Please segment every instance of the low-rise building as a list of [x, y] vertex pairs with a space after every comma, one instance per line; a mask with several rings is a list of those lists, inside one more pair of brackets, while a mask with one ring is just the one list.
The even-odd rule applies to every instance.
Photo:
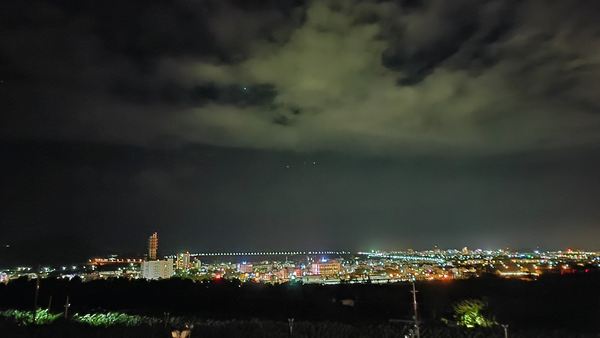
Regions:
[[312, 266], [312, 275], [327, 276], [331, 276], [331, 277], [340, 275], [339, 274], [341, 269], [341, 264], [338, 262], [323, 262], [319, 263], [313, 263]]
[[166, 279], [172, 277], [174, 272], [173, 267], [173, 259], [166, 259], [159, 261], [151, 261], [145, 262], [141, 264], [142, 278], [149, 279]]

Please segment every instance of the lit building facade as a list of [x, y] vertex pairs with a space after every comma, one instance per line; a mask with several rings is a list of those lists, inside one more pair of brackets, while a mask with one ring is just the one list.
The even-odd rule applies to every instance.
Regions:
[[177, 255], [177, 259], [176, 266], [177, 264], [177, 269], [188, 269], [192, 267], [191, 257], [189, 252], [185, 252], [187, 253], [181, 253]]
[[332, 277], [336, 277], [339, 275], [341, 268], [341, 264], [338, 262], [322, 262], [320, 263], [313, 263], [312, 266], [312, 274], [315, 275]]
[[200, 270], [202, 267], [202, 262], [196, 258], [193, 261], [192, 265], [195, 269]]
[[238, 271], [241, 273], [252, 273], [253, 271], [253, 264], [241, 263], [243, 264], [238, 264]]
[[158, 235], [156, 231], [152, 236], [150, 236], [148, 244], [148, 259], [151, 260], [155, 260], [157, 259], [158, 241]]
[[168, 259], [161, 261], [153, 261], [143, 262], [141, 265], [142, 274], [142, 278], [151, 280], [162, 279], [166, 279], [172, 277], [174, 272], [173, 265], [174, 264], [173, 259]]

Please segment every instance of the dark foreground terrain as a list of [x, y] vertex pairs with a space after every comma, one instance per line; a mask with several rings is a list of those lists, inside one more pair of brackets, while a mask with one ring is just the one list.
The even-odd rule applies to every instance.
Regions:
[[[410, 328], [404, 325], [386, 324], [373, 325], [336, 323], [332, 322], [294, 322], [292, 335], [290, 332], [288, 323], [280, 322], [255, 320], [249, 321], [233, 321], [199, 321], [195, 323], [191, 333], [191, 337], [213, 338], [234, 337], [262, 338], [266, 337], [281, 338], [287, 337], [310, 338], [404, 338], [408, 336]], [[135, 326], [117, 325], [106, 327], [96, 327], [64, 320], [60, 320], [50, 325], [25, 326], [4, 320], [0, 320], [0, 331], [4, 337], [67, 338], [83, 337], [106, 338], [161, 338], [172, 337], [171, 331], [185, 328], [165, 327], [161, 323], [152, 326], [148, 325]], [[504, 333], [501, 327], [486, 329], [474, 329], [425, 326], [421, 331], [421, 338], [504, 338]], [[512, 330], [508, 336], [515, 338], [596, 338], [600, 336], [596, 334], [586, 334], [557, 330]]]
[[[1, 337], [168, 337], [171, 330], [194, 324], [193, 337], [289, 337], [288, 318], [294, 318], [294, 337], [403, 337], [407, 335], [412, 314], [411, 284], [356, 285], [337, 285], [329, 286], [286, 284], [279, 285], [241, 284], [236, 281], [216, 281], [203, 283], [177, 279], [150, 282], [138, 280], [102, 280], [85, 283], [75, 280], [46, 279], [41, 282], [38, 305], [47, 309], [52, 295], [49, 312], [55, 314], [63, 312], [67, 294], [70, 302], [69, 316], [114, 311], [156, 319], [133, 325], [114, 323], [110, 325], [92, 325], [61, 318], [47, 325], [23, 325], [8, 317], [0, 318]], [[543, 277], [533, 282], [492, 278], [418, 283], [419, 316], [424, 320], [422, 337], [504, 337], [504, 330], [499, 326], [488, 328], [453, 328], [442, 323], [444, 319], [453, 321], [453, 304], [466, 299], [478, 299], [487, 304], [486, 313], [500, 324], [509, 324], [509, 337], [600, 337], [600, 277], [588, 275]], [[35, 281], [23, 279], [0, 285], [0, 310], [15, 309], [31, 312], [34, 302]], [[353, 306], [343, 305], [342, 300], [352, 300]]]

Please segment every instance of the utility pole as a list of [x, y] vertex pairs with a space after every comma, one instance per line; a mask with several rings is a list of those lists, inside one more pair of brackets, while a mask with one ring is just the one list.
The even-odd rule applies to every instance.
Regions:
[[294, 318], [288, 318], [289, 332], [290, 337], [294, 336], [293, 335], [293, 330]]
[[36, 286], [34, 302], [33, 313], [33, 321], [35, 325], [37, 318], [37, 308], [38, 298], [40, 286], [40, 276], [41, 278], [39, 271], [41, 267], [41, 266], [42, 265], [38, 266], [38, 270], [36, 272]]
[[68, 309], [70, 306], [69, 301], [69, 297], [67, 294], [66, 301], [64, 308], [65, 307], [64, 317], [65, 319], [68, 318]]
[[418, 309], [416, 295], [416, 289], [415, 284], [413, 281], [412, 284], [413, 301], [414, 307], [414, 323], [415, 327], [416, 335], [417, 338], [420, 338], [420, 331], [418, 317]]
[[508, 329], [508, 324], [502, 324], [501, 326], [503, 327], [505, 335], [505, 338], [508, 338], [508, 334], [507, 327]]
[[165, 329], [167, 329], [169, 323], [170, 313], [168, 312], [164, 312], [164, 319]]

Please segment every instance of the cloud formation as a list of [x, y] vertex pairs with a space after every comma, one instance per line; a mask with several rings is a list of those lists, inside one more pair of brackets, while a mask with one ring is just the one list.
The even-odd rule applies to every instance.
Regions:
[[[43, 11], [12, 3], [16, 19], [5, 21], [6, 29], [0, 40], [3, 79], [1, 93], [11, 113], [2, 126], [5, 135], [87, 139], [148, 146], [174, 146], [191, 142], [225, 146], [309, 151], [332, 150], [390, 153], [413, 151], [504, 152], [598, 144], [600, 127], [600, 26], [597, 22], [600, 4], [587, 1], [475, 1], [471, 0], [373, 1], [258, 2], [180, 1], [167, 5], [148, 3], [129, 6], [119, 3], [102, 11], [61, 3], [50, 5]], [[18, 17], [30, 19], [29, 25], [19, 24]]]

